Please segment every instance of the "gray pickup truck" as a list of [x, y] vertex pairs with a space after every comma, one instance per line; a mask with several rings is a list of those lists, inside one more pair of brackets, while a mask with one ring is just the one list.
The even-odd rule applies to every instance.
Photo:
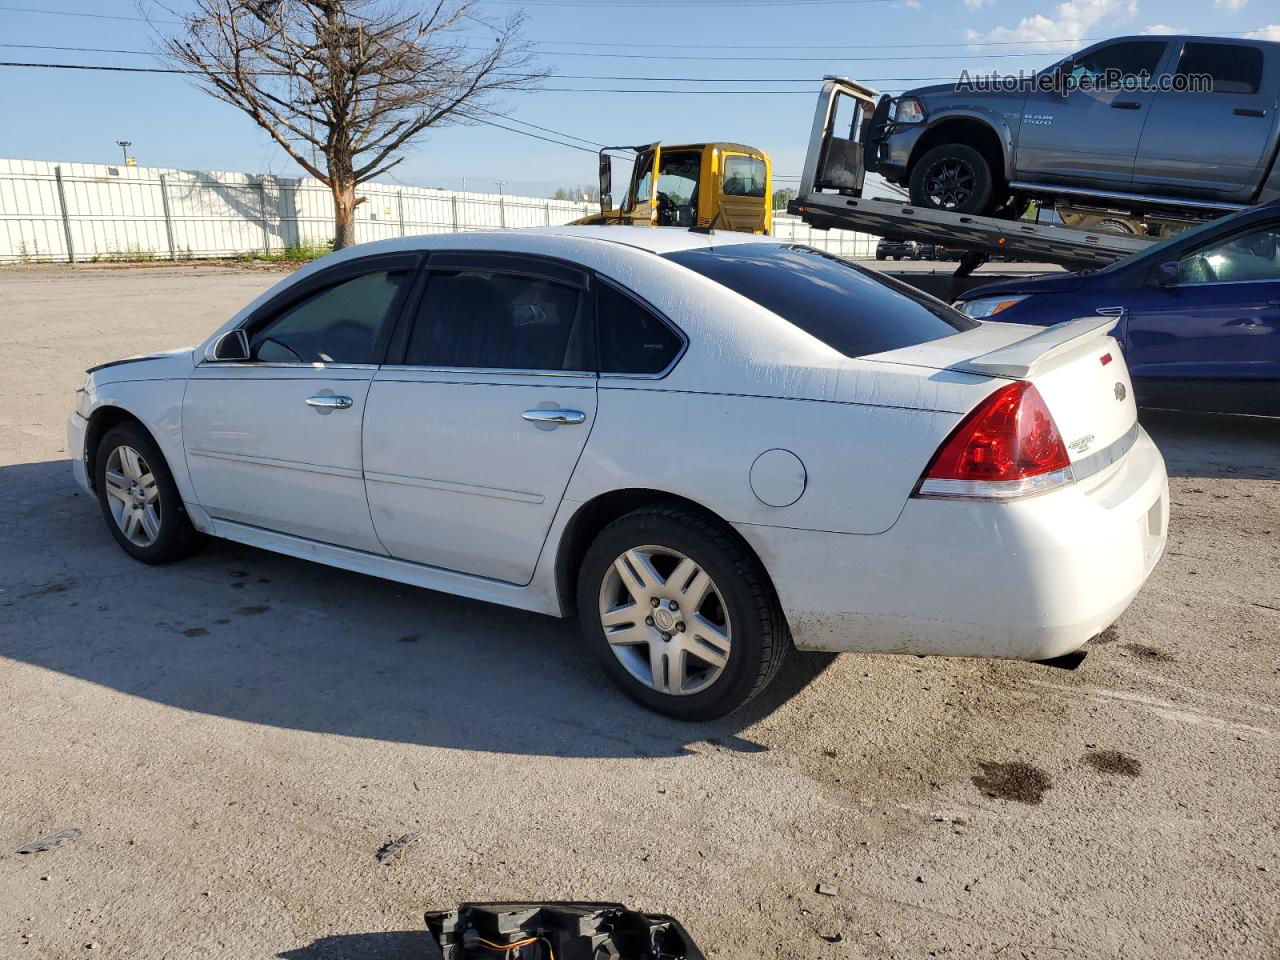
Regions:
[[1156, 235], [1168, 228], [1280, 197], [1280, 42], [1188, 36], [1134, 36], [1103, 40], [1030, 77], [926, 87], [881, 100], [865, 129], [863, 152], [866, 169], [909, 189], [913, 205], [953, 212], [1018, 217], [1032, 199], [1057, 208], [1067, 225]]

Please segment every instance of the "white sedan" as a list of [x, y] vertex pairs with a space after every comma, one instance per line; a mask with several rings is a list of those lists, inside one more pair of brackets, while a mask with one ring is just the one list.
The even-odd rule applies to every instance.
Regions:
[[178, 559], [207, 534], [383, 578], [562, 617], [578, 614], [584, 640], [626, 692], [651, 708], [685, 719], [713, 718], [739, 706], [770, 683], [789, 649], [1045, 659], [1075, 651], [1123, 613], [1158, 560], [1166, 539], [1168, 487], [1162, 456], [1138, 424], [1127, 369], [1104, 317], [1044, 329], [975, 321], [894, 281], [813, 249], [756, 236], [614, 226], [426, 236], [362, 245], [321, 259], [268, 290], [197, 347], [93, 368], [68, 423], [77, 481], [97, 496], [110, 531], [129, 555], [150, 564]]

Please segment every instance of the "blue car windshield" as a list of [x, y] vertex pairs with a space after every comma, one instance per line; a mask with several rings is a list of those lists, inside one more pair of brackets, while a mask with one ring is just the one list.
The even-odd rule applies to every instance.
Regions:
[[1176, 232], [1159, 240], [1146, 249], [1113, 262], [1095, 272], [1099, 274], [1110, 273], [1127, 266], [1139, 257], [1158, 260], [1160, 252], [1172, 245], [1225, 227], [1229, 229], [1232, 222], [1257, 208], [1250, 208]]

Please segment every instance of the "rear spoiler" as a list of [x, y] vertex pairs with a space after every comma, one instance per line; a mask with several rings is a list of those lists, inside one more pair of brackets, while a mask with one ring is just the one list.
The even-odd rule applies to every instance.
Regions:
[[955, 365], [952, 369], [988, 376], [1025, 379], [1059, 365], [1095, 347], [1094, 341], [1099, 340], [1118, 323], [1119, 318], [1115, 316], [1092, 316], [1063, 322], [1047, 328], [1014, 343]]

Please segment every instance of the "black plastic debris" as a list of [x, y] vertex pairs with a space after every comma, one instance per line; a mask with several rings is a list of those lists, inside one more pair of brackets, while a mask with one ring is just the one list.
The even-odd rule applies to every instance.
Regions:
[[79, 839], [82, 835], [82, 831], [76, 828], [69, 828], [50, 836], [33, 842], [17, 851], [18, 855], [29, 855], [48, 851], [65, 843]]
[[640, 913], [617, 903], [583, 902], [512, 903], [463, 903], [455, 910], [426, 912], [427, 927], [439, 945], [444, 960], [474, 960], [503, 957], [509, 960], [706, 960], [680, 923], [667, 915]]

